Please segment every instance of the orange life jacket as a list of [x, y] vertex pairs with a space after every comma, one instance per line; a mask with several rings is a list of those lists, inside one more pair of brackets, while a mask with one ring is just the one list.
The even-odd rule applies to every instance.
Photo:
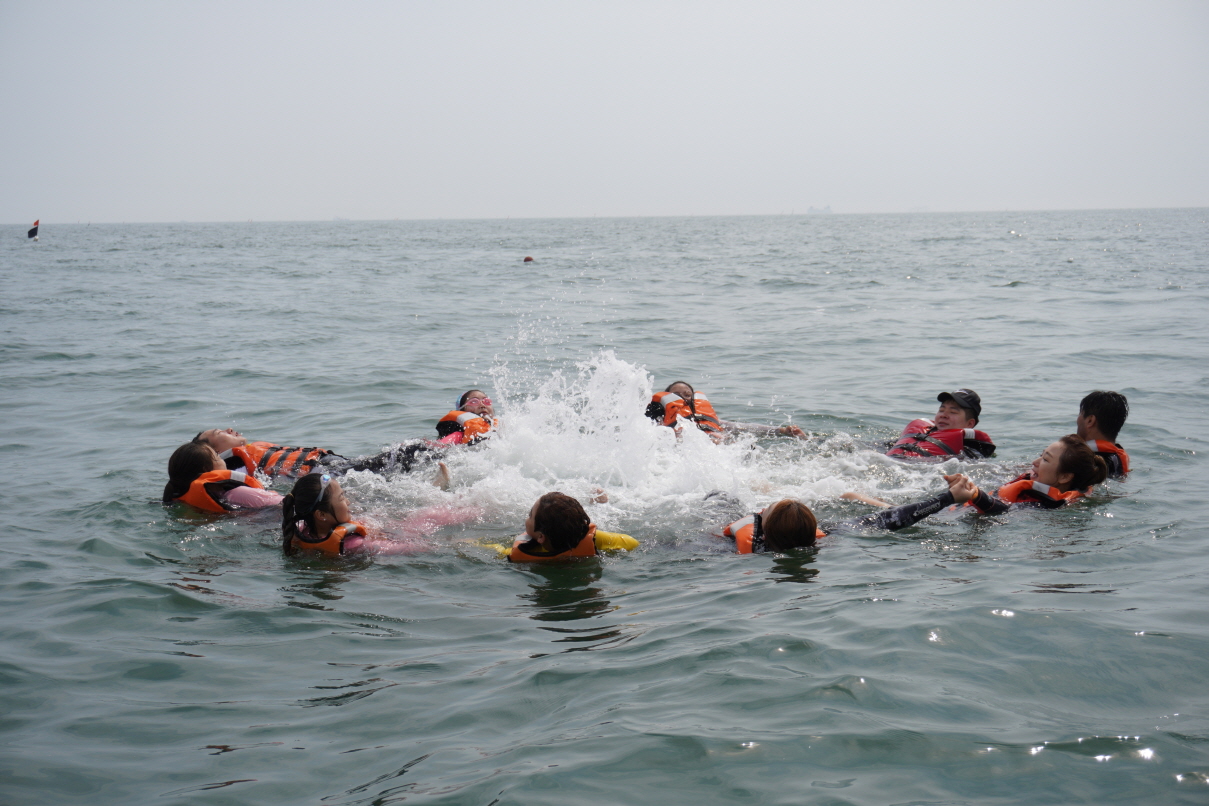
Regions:
[[[437, 428], [438, 434], [444, 437], [456, 432], [462, 435], [461, 442], [468, 443], [485, 437], [489, 431], [496, 427], [498, 422], [495, 418], [489, 420], [479, 415], [469, 412], [454, 410], [447, 414], [438, 421]], [[450, 425], [442, 426], [448, 422]]]
[[541, 562], [560, 561], [572, 558], [594, 557], [598, 553], [595, 545], [596, 525], [590, 523], [587, 535], [572, 549], [558, 554], [546, 555], [534, 555], [522, 551], [519, 546], [514, 545], [508, 557], [509, 562]]
[[235, 509], [223, 501], [223, 492], [242, 486], [264, 489], [262, 484], [249, 474], [242, 471], [223, 471], [210, 471], [199, 476], [191, 483], [187, 492], [175, 500], [206, 511], [219, 513]]
[[323, 457], [333, 455], [333, 451], [317, 448], [291, 447], [278, 446], [268, 442], [255, 442], [225, 450], [220, 456], [224, 461], [232, 459], [242, 462], [245, 471], [251, 473], [259, 471], [270, 477], [280, 476], [291, 477], [301, 476], [311, 472]]
[[[1128, 455], [1120, 445], [1104, 440], [1088, 440], [1086, 443], [1091, 450], [1104, 459], [1111, 475], [1123, 476], [1129, 473], [1130, 469]], [[1116, 462], [1112, 461], [1112, 457], [1116, 457]], [[1114, 466], [1119, 464], [1119, 470]]]
[[[762, 532], [757, 535], [755, 527], [756, 518], [754, 514], [725, 526], [723, 532], [724, 536], [734, 538], [736, 542], [736, 549], [738, 553], [743, 554], [757, 553], [765, 551], [764, 541]], [[825, 537], [826, 533], [816, 526], [815, 539]]]
[[344, 552], [349, 538], [357, 536], [363, 537], [369, 534], [364, 526], [357, 521], [336, 525], [327, 537], [319, 539], [309, 538], [300, 533], [296, 534], [293, 540], [293, 545], [300, 549], [318, 551], [328, 556], [341, 556]]
[[918, 419], [909, 423], [904, 429], [898, 440], [887, 452], [887, 456], [921, 456], [925, 457], [938, 456], [964, 456], [970, 459], [977, 456], [990, 457], [995, 453], [995, 446], [986, 432], [974, 429], [953, 429], [935, 430], [934, 422], [924, 419]]
[[678, 417], [694, 422], [699, 429], [713, 435], [722, 433], [723, 427], [712, 405], [704, 394], [696, 391], [691, 405], [678, 395], [671, 392], [660, 392], [653, 395], [651, 403], [662, 405], [664, 410], [663, 425], [675, 427]]
[[1030, 502], [1036, 502], [1047, 508], [1058, 508], [1080, 498], [1085, 497], [1086, 493], [1081, 491], [1061, 492], [1056, 488], [1028, 478], [1019, 478], [999, 488], [997, 495], [1000, 499], [1009, 503]]

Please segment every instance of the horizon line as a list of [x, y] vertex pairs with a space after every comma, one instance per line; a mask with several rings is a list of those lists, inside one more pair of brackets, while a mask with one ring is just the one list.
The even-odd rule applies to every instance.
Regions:
[[[977, 210], [933, 210], [927, 209], [854, 212], [834, 211], [829, 205], [823, 208], [810, 208], [805, 212], [714, 214], [614, 215], [458, 217], [388, 218], [353, 219], [336, 216], [325, 219], [191, 219], [135, 221], [89, 221], [60, 222], [68, 226], [151, 224], [272, 224], [293, 223], [305, 224], [330, 223], [369, 223], [459, 221], [468, 222], [493, 221], [595, 220], [716, 218], [799, 217], [806, 218], [835, 216], [892, 215], [1014, 214], [1063, 212], [1108, 212], [1174, 210], [1209, 210], [1209, 205], [1183, 206], [1072, 208], [989, 209]], [[3, 226], [31, 227], [30, 223], [11, 222]], [[40, 226], [44, 226], [43, 217], [39, 218]]]

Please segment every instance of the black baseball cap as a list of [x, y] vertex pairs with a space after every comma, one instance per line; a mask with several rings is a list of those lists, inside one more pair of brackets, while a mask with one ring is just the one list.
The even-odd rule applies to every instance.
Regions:
[[979, 420], [981, 411], [981, 403], [979, 395], [971, 389], [962, 388], [951, 392], [944, 392], [938, 395], [937, 401], [942, 402], [951, 399], [964, 409], [968, 410], [972, 415], [976, 422]]

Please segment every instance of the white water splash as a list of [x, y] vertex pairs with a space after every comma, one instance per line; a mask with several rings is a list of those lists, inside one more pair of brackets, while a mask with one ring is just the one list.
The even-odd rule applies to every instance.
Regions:
[[[814, 506], [836, 504], [841, 494], [852, 489], [899, 503], [937, 492], [940, 472], [951, 472], [958, 464], [911, 464], [885, 458], [871, 446], [862, 446], [846, 434], [816, 435], [807, 440], [741, 434], [718, 445], [697, 428], [685, 427], [679, 434], [648, 419], [643, 412], [656, 385], [648, 371], [605, 350], [586, 360], [547, 373], [537, 382], [535, 368], [523, 363], [498, 362], [491, 372], [500, 428], [479, 446], [451, 448], [446, 457], [455, 479], [449, 494], [432, 487], [427, 469], [386, 479], [359, 473], [355, 485], [397, 513], [418, 505], [450, 503], [481, 508], [484, 522], [516, 531], [532, 503], [543, 494], [556, 489], [582, 500], [599, 523], [643, 524], [656, 531], [700, 528], [702, 501], [708, 492], [720, 489], [750, 511], [782, 498], [796, 498]], [[603, 489], [611, 500], [606, 504], [588, 504], [595, 490]]]

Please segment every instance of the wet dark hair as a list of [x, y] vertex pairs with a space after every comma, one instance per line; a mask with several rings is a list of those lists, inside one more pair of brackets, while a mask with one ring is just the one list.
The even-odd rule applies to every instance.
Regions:
[[545, 536], [547, 548], [556, 554], [570, 551], [587, 535], [591, 522], [583, 507], [578, 500], [560, 492], [550, 492], [538, 498], [538, 505], [534, 517], [534, 529]]
[[189, 442], [178, 447], [171, 456], [168, 463], [169, 480], [163, 490], [162, 502], [168, 504], [185, 495], [193, 481], [203, 474], [212, 470], [214, 453], [207, 444], [199, 442]]
[[1129, 414], [1129, 407], [1126, 397], [1118, 392], [1097, 390], [1090, 393], [1080, 401], [1080, 414], [1085, 418], [1089, 416], [1096, 416], [1096, 427], [1111, 441], [1115, 441]]
[[331, 506], [326, 495], [320, 500], [320, 492], [326, 492], [322, 484], [322, 473], [312, 473], [303, 476], [297, 481], [291, 491], [282, 499], [282, 550], [287, 555], [297, 554], [297, 548], [294, 543], [298, 533], [297, 522], [302, 520], [313, 534], [317, 531], [314, 520], [315, 512], [319, 511], [331, 513]]
[[1084, 491], [1091, 487], [1104, 481], [1108, 473], [1107, 466], [1103, 458], [1095, 454], [1077, 434], [1069, 434], [1057, 440], [1066, 447], [1058, 462], [1057, 474], [1071, 473], [1074, 478], [1066, 485], [1059, 485], [1067, 487], [1066, 491], [1073, 490]]
[[796, 548], [814, 546], [816, 539], [817, 519], [808, 506], [801, 502], [793, 499], [783, 499], [766, 508], [761, 518], [763, 535], [766, 549], [773, 551], [786, 551]]
[[486, 394], [484, 390], [477, 388], [471, 388], [464, 393], [458, 400], [458, 405], [459, 411], [474, 392], [478, 392], [484, 395]]

